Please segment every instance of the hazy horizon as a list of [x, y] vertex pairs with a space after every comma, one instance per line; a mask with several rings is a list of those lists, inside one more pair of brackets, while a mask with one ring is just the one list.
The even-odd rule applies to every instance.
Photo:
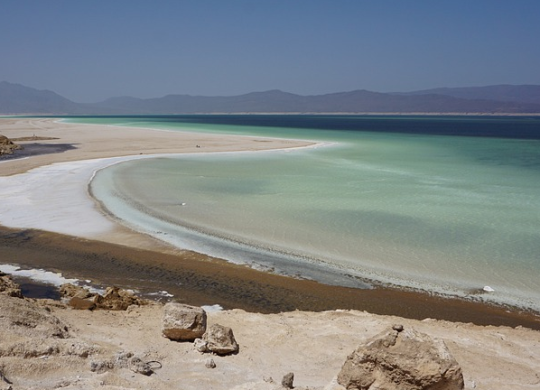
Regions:
[[495, 0], [459, 1], [449, 3], [384, 0], [379, 2], [302, 0], [291, 2], [282, 0], [254, 2], [245, 0], [164, 1], [158, 3], [140, 0], [77, 2], [58, 0], [49, 2], [4, 0], [0, 6], [0, 42], [4, 51], [0, 69], [0, 79], [34, 88], [51, 90], [75, 102], [97, 102], [115, 96], [150, 98], [173, 94], [187, 94], [197, 96], [233, 96], [256, 91], [280, 90], [300, 95], [316, 95], [362, 89], [378, 92], [405, 92], [442, 87], [462, 87], [507, 84], [515, 85], [540, 84], [540, 48], [536, 41], [540, 33], [537, 17], [540, 13], [540, 2], [529, 0], [511, 2]]

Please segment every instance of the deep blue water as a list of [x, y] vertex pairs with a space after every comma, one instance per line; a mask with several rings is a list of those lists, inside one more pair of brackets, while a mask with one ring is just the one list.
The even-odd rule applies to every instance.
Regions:
[[123, 124], [127, 122], [141, 125], [145, 124], [160, 125], [194, 124], [228, 126], [287, 128], [317, 130], [362, 131], [410, 134], [485, 137], [540, 140], [540, 116], [521, 116], [517, 117], [501, 116], [365, 116], [343, 115], [172, 115], [170, 116], [145, 116], [123, 117], [114, 116], [92, 117], [78, 117], [76, 121], [84, 121]]

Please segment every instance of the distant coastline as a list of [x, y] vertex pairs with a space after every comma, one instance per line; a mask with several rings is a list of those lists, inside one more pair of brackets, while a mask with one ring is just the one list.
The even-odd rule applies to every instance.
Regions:
[[[301, 116], [338, 116], [342, 115], [351, 116], [429, 116], [437, 117], [446, 116], [457, 117], [461, 116], [472, 117], [477, 116], [482, 117], [486, 116], [499, 117], [517, 117], [540, 116], [540, 112], [536, 113], [498, 113], [476, 112], [452, 112], [448, 113], [444, 112], [363, 112], [195, 112], [187, 114], [182, 113], [166, 114], [154, 114], [157, 116], [165, 116], [169, 115], [173, 116], [204, 115], [213, 116], [224, 115], [244, 115], [248, 116], [265, 115], [288, 115], [292, 116], [296, 115]], [[114, 115], [119, 117], [126, 116], [132, 116], [130, 115]], [[61, 115], [50, 114], [50, 116], [56, 117]], [[147, 116], [147, 114], [142, 114], [136, 116]], [[35, 116], [44, 117], [44, 115], [37, 115]], [[24, 114], [12, 114], [15, 115], [26, 115]]]

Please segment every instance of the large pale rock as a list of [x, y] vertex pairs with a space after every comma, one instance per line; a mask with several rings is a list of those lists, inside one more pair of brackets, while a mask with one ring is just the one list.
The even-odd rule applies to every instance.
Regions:
[[238, 352], [239, 347], [234, 337], [232, 329], [218, 324], [212, 324], [205, 333], [203, 337], [204, 342], [206, 342], [206, 350], [220, 355], [224, 355]]
[[338, 377], [338, 383], [348, 390], [464, 390], [463, 374], [460, 367], [447, 348], [442, 340], [434, 340], [427, 335], [419, 333], [412, 329], [405, 329], [396, 326], [391, 330], [380, 334], [358, 347], [346, 360]]
[[162, 330], [163, 335], [171, 340], [180, 341], [192, 341], [203, 336], [206, 330], [207, 314], [202, 308], [171, 302], [164, 305], [164, 312]]

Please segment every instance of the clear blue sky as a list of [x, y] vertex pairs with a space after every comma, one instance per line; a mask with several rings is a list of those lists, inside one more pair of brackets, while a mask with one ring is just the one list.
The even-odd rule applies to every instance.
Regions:
[[92, 102], [115, 96], [157, 97], [173, 93], [200, 95], [231, 95], [274, 89], [306, 95], [363, 89], [382, 92], [407, 91], [437, 87], [480, 86], [498, 84], [540, 84], [540, 0], [370, 0], [91, 0], [0, 0], [0, 79], [42, 89], [50, 89], [77, 102]]

